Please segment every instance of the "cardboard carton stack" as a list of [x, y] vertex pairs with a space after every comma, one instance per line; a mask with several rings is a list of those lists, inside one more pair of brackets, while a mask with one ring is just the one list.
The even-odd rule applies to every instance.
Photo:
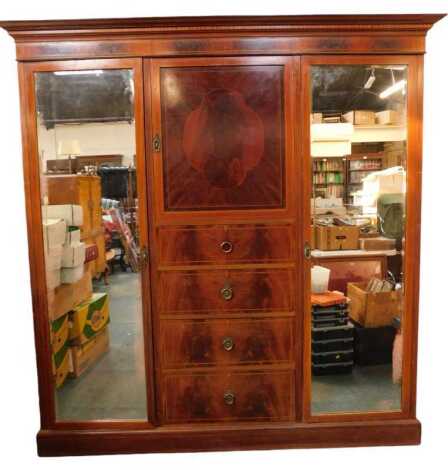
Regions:
[[85, 244], [80, 241], [80, 232], [79, 228], [82, 224], [82, 207], [73, 205], [46, 205], [42, 208], [44, 245], [46, 272], [46, 279], [48, 294], [48, 311], [52, 341], [53, 363], [53, 372], [55, 379], [56, 387], [62, 386], [70, 369], [70, 361], [68, 315], [70, 311], [82, 302], [90, 298], [92, 294], [91, 277], [84, 275]]
[[69, 332], [71, 363], [71, 377], [78, 377], [87, 369], [97, 361], [109, 348], [109, 340], [108, 323], [110, 322], [109, 303], [109, 299], [107, 293], [94, 293], [90, 299], [76, 307], [69, 315], [69, 322], [70, 328]]
[[61, 263], [61, 282], [64, 284], [71, 284], [75, 283], [81, 279], [84, 273], [85, 249], [85, 244], [80, 240], [81, 236], [80, 229], [83, 223], [83, 214], [82, 207], [78, 205], [68, 204], [63, 205], [48, 205], [44, 207], [44, 214], [47, 218], [63, 220], [66, 224], [67, 230], [64, 236], [64, 242]]

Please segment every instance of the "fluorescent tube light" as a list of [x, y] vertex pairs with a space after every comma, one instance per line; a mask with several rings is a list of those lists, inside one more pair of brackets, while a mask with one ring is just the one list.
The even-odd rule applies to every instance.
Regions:
[[384, 99], [396, 92], [402, 90], [406, 87], [407, 81], [405, 80], [400, 80], [392, 85], [388, 88], [381, 92], [379, 96], [382, 99]]
[[56, 75], [99, 75], [103, 74], [103, 70], [76, 70], [74, 71], [57, 71], [53, 73]]
[[370, 89], [372, 86], [375, 80], [375, 78], [374, 69], [372, 69], [371, 73], [368, 79], [364, 85], [364, 89]]

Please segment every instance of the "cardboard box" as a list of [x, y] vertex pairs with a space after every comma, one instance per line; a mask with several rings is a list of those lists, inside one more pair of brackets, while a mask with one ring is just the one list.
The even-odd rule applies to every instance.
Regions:
[[60, 350], [52, 356], [53, 360], [53, 372], [56, 388], [60, 388], [65, 381], [70, 371], [71, 363], [71, 355], [69, 346], [67, 341]]
[[323, 119], [323, 114], [321, 113], [312, 113], [311, 116], [311, 123], [313, 124], [317, 124], [322, 123]]
[[316, 245], [317, 249], [325, 251], [342, 250], [354, 250], [358, 249], [359, 233], [359, 228], [355, 226], [316, 226]]
[[68, 229], [66, 233], [65, 243], [63, 244], [68, 245], [73, 245], [77, 244], [81, 242], [81, 230], [72, 226], [67, 228]]
[[84, 264], [81, 265], [76, 267], [70, 268], [62, 268], [60, 271], [61, 282], [64, 284], [72, 284], [78, 282], [82, 277], [84, 273]]
[[343, 115], [344, 120], [355, 125], [375, 125], [375, 112], [366, 110], [357, 110], [355, 111], [351, 111]]
[[367, 327], [378, 327], [391, 325], [393, 317], [400, 316], [402, 309], [403, 296], [401, 291], [394, 291], [373, 293], [366, 291], [367, 285], [366, 281], [359, 283], [348, 283], [347, 290], [347, 296], [350, 300], [349, 307], [349, 315], [353, 320], [362, 326]]
[[62, 316], [56, 320], [51, 322], [51, 341], [53, 354], [58, 353], [61, 349], [67, 342], [69, 338], [69, 321], [68, 314]]
[[79, 281], [75, 283], [62, 285], [53, 290], [50, 290], [47, 295], [48, 303], [48, 309], [49, 319], [53, 321], [68, 313], [81, 303], [91, 298], [92, 294], [92, 282], [90, 274], [86, 272]]
[[106, 326], [99, 334], [83, 345], [72, 346], [70, 349], [71, 353], [71, 367], [70, 376], [77, 378], [98, 361], [109, 349], [109, 331]]
[[397, 125], [401, 123], [401, 114], [394, 110], [386, 110], [379, 112], [375, 113], [376, 121], [377, 124], [386, 125]]
[[396, 247], [396, 243], [395, 239], [391, 239], [383, 237], [379, 237], [360, 238], [359, 241], [360, 249], [368, 251], [383, 250], [394, 250]]
[[59, 269], [50, 270], [46, 269], [46, 285], [49, 290], [55, 289], [60, 286], [61, 282], [61, 269], [57, 268]]
[[48, 205], [43, 207], [43, 213], [44, 217], [49, 218], [54, 218], [63, 219], [67, 226], [74, 226], [78, 227], [83, 225], [83, 210], [80, 205], [68, 204], [62, 204], [60, 205]]
[[62, 268], [72, 268], [77, 267], [84, 264], [85, 258], [86, 246], [84, 242], [80, 242], [75, 244], [69, 245], [64, 245], [63, 249], [62, 258]]
[[57, 245], [45, 251], [45, 266], [48, 271], [58, 270], [61, 268], [62, 264], [63, 246], [61, 245]]
[[70, 335], [69, 337], [72, 342], [78, 344], [83, 344], [89, 341], [103, 329], [104, 329], [110, 320], [109, 305], [109, 301], [108, 294], [104, 293], [94, 293], [90, 299], [76, 307], [70, 314]]
[[66, 231], [66, 225], [65, 221], [59, 218], [43, 218], [42, 222], [43, 228], [43, 232], [44, 244], [45, 250], [49, 252], [54, 248], [63, 245], [65, 241]]

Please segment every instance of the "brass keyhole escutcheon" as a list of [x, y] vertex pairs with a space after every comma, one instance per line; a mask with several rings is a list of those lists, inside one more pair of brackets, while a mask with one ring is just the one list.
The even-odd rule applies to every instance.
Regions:
[[233, 392], [229, 391], [228, 391], [224, 393], [224, 403], [229, 406], [230, 406], [234, 405], [235, 401], [235, 395]]
[[232, 252], [233, 250], [233, 246], [232, 242], [228, 241], [223, 241], [220, 245], [221, 250], [225, 253], [228, 254]]
[[231, 351], [234, 347], [234, 343], [233, 338], [229, 337], [225, 337], [222, 342], [223, 348], [227, 351]]
[[233, 290], [230, 284], [226, 283], [222, 289], [220, 291], [222, 298], [226, 301], [230, 301], [233, 297]]

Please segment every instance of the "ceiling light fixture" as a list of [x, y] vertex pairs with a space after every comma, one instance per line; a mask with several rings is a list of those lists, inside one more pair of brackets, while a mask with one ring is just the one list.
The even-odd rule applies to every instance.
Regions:
[[364, 85], [364, 89], [370, 89], [372, 86], [375, 80], [375, 76], [374, 69], [372, 69], [369, 77]]
[[381, 92], [379, 96], [382, 100], [397, 92], [401, 90], [405, 91], [405, 89], [407, 82], [406, 80], [400, 80], [392, 85], [388, 88]]
[[76, 71], [57, 71], [53, 73], [56, 75], [98, 75], [96, 76], [103, 74], [103, 70], [80, 70]]

